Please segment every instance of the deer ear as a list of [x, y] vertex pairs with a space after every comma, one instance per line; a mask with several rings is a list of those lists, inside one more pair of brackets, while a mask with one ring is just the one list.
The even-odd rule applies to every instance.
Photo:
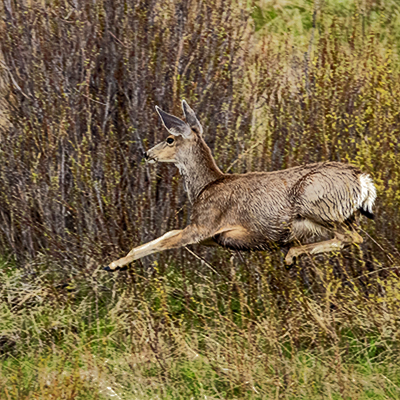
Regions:
[[182, 100], [182, 108], [185, 115], [186, 120], [191, 129], [195, 131], [201, 136], [203, 132], [203, 129], [194, 112], [190, 106], [189, 106], [185, 100]]
[[156, 110], [160, 117], [165, 128], [173, 135], [177, 136], [181, 135], [182, 137], [187, 138], [192, 135], [192, 131], [188, 124], [187, 124], [178, 118], [163, 111], [156, 105]]

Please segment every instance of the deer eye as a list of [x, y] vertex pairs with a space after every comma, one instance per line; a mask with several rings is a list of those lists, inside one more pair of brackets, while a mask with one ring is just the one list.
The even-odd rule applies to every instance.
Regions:
[[174, 139], [170, 137], [166, 139], [166, 141], [168, 144], [172, 144], [174, 141]]

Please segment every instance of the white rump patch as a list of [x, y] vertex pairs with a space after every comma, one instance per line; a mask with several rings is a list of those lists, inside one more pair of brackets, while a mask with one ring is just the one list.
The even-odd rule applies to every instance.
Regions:
[[373, 182], [371, 177], [367, 174], [362, 174], [359, 178], [360, 182], [360, 186], [361, 190], [360, 195], [356, 202], [356, 207], [361, 208], [368, 212], [372, 213], [372, 208], [377, 197], [376, 193], [376, 189]]

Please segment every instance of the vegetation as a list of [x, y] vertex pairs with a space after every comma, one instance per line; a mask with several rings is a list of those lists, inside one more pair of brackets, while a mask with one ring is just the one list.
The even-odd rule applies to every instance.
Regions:
[[[180, 0], [51, 1], [2, 2], [0, 29], [2, 92], [0, 134], [0, 319], [0, 399], [273, 399], [368, 399], [400, 399], [400, 155], [400, 8], [396, 2], [361, 0], [281, 0], [256, 2]], [[141, 162], [142, 152], [166, 136], [154, 110], [155, 104], [179, 116], [182, 97], [194, 108], [205, 129], [205, 137], [223, 171], [275, 170], [315, 161], [333, 160], [349, 162], [372, 174], [378, 190], [375, 222], [361, 218], [361, 233], [366, 242], [337, 254], [302, 258], [293, 268], [285, 268], [281, 251], [238, 254], [222, 249], [191, 248], [154, 255], [132, 265], [130, 270], [109, 275], [101, 269], [106, 263], [127, 253], [132, 247], [186, 224], [191, 213], [178, 172], [171, 166], [160, 165], [149, 168]]]

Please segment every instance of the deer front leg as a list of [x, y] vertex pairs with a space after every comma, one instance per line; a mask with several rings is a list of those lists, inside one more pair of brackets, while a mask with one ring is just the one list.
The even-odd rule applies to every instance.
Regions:
[[113, 271], [117, 270], [133, 261], [157, 252], [169, 249], [178, 248], [192, 243], [196, 243], [202, 239], [198, 233], [190, 226], [189, 226], [183, 230], [173, 230], [154, 240], [133, 249], [124, 257], [111, 263], [109, 266], [103, 269], [109, 271]]

